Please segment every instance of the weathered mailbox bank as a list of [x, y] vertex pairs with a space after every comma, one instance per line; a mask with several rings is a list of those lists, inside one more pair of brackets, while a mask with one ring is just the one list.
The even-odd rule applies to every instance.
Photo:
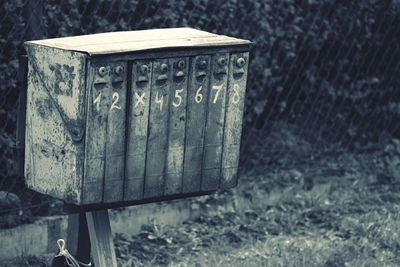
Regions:
[[51, 195], [76, 205], [101, 204], [124, 205], [205, 193], [236, 186], [243, 111], [249, 55], [249, 41], [187, 28], [178, 28], [97, 34], [26, 42], [29, 61], [25, 163], [25, 174], [28, 186], [37, 191]]

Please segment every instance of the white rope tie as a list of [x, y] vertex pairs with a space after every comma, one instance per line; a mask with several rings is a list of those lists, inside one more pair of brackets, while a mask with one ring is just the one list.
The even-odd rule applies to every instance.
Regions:
[[69, 252], [65, 247], [65, 241], [62, 239], [58, 239], [57, 242], [60, 251], [59, 254], [56, 256], [64, 256], [68, 265], [69, 266], [74, 267], [78, 267], [85, 266], [90, 267], [92, 263], [86, 264], [76, 260]]

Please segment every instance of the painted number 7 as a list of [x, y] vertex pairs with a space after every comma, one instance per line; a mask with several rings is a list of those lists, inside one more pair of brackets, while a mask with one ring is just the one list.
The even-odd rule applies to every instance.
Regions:
[[214, 104], [216, 103], [221, 90], [223, 88], [223, 84], [219, 85], [216, 85], [212, 86], [212, 89], [216, 91], [213, 101], [213, 105]]

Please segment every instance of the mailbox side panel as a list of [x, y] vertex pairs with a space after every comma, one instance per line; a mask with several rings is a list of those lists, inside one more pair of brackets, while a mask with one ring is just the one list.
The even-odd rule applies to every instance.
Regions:
[[206, 117], [207, 102], [210, 83], [210, 66], [211, 56], [196, 56], [191, 60], [190, 71], [190, 75], [188, 91], [187, 117], [186, 126], [185, 154], [184, 163], [184, 170], [182, 188], [183, 193], [197, 192], [200, 191], [200, 183], [202, 167], [204, 136]]
[[218, 188], [221, 172], [222, 148], [224, 126], [226, 94], [228, 75], [229, 53], [218, 53], [212, 56], [212, 70], [210, 91], [208, 97], [208, 103], [207, 120], [205, 134], [203, 161], [203, 167], [201, 181], [201, 189], [204, 191], [216, 190]]
[[26, 46], [29, 60], [27, 103], [26, 145], [25, 156], [25, 176], [28, 187], [32, 189], [64, 200], [69, 203], [81, 204], [81, 186], [83, 175], [84, 149], [85, 98], [86, 66], [86, 55], [38, 45], [31, 44]]
[[241, 138], [243, 113], [246, 87], [248, 62], [249, 58], [249, 52], [245, 52], [243, 53], [235, 53], [231, 54], [230, 59], [229, 75], [227, 96], [224, 135], [222, 162], [222, 173], [220, 186], [225, 189], [234, 187], [237, 183], [237, 173], [239, 161], [240, 144]]

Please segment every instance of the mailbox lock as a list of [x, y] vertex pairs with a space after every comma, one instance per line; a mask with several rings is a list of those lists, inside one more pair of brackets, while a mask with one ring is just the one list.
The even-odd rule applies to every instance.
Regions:
[[236, 63], [237, 67], [241, 68], [242, 67], [244, 66], [246, 62], [244, 58], [243, 57], [239, 57], [241, 58], [238, 58]]
[[184, 69], [186, 64], [185, 65], [185, 61], [181, 60], [178, 62], [178, 68], [180, 69]]
[[115, 68], [115, 72], [118, 76], [119, 75], [123, 72], [124, 68], [122, 66], [118, 66]]
[[104, 76], [106, 73], [107, 72], [106, 67], [101, 67], [98, 69], [98, 73], [100, 76]]
[[148, 71], [148, 66], [146, 65], [141, 65], [140, 68], [140, 72], [142, 75], [146, 75]]
[[168, 70], [169, 69], [167, 64], [163, 63], [163, 65], [162, 63], [160, 68], [162, 73], [166, 73]]
[[201, 60], [198, 64], [198, 68], [202, 70], [206, 69], [207, 65], [207, 61], [205, 60]]
[[225, 66], [227, 63], [227, 61], [225, 57], [220, 57], [218, 60], [218, 64], [221, 66]]

